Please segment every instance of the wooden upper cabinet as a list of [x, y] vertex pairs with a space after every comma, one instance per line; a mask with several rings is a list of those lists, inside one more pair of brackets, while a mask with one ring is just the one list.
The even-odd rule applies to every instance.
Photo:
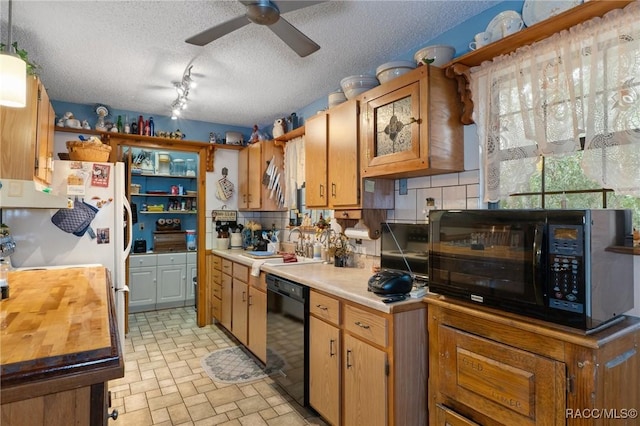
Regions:
[[263, 179], [271, 161], [275, 161], [275, 168], [272, 173], [279, 175], [278, 181], [283, 197], [285, 192], [284, 157], [283, 149], [275, 144], [274, 140], [257, 142], [242, 149], [239, 153], [238, 176], [238, 193], [239, 197], [238, 206], [239, 210], [273, 211], [278, 211], [286, 209], [279, 204], [277, 191], [269, 189], [267, 184], [264, 184]]
[[47, 183], [51, 183], [53, 169], [52, 167], [54, 143], [55, 112], [51, 104], [50, 99], [43, 85], [39, 83], [38, 90], [38, 110], [36, 150], [35, 177]]
[[239, 165], [238, 169], [239, 183], [239, 198], [238, 207], [241, 209], [258, 209], [261, 207], [260, 186], [262, 177], [259, 172], [262, 155], [262, 144], [258, 143], [249, 146], [239, 152]]
[[306, 203], [307, 207], [320, 208], [360, 207], [359, 148], [359, 109], [357, 100], [350, 100], [308, 119], [305, 125], [305, 155]]
[[328, 206], [328, 192], [327, 188], [328, 172], [327, 154], [328, 146], [328, 114], [324, 112], [308, 118], [305, 124], [305, 156], [306, 160], [305, 175], [305, 188], [306, 206], [311, 208]]
[[36, 144], [38, 127], [38, 91], [40, 83], [36, 77], [27, 77], [27, 84], [26, 107], [20, 108], [0, 107], [0, 177], [8, 179], [32, 180], [35, 175]]
[[464, 150], [463, 127], [459, 120], [461, 109], [456, 97], [456, 82], [445, 77], [443, 69], [430, 66], [419, 66], [414, 70], [366, 92], [359, 98], [363, 109], [360, 119], [362, 129], [361, 172], [363, 178], [372, 177], [398, 178], [432, 175], [463, 171], [464, 166]]
[[[358, 159], [359, 155], [358, 124], [358, 101], [350, 100], [331, 109], [329, 113], [329, 130], [328, 134], [329, 146], [328, 152], [329, 160], [329, 193], [330, 207], [359, 206], [359, 178]], [[306, 156], [306, 163], [310, 166], [309, 160]]]

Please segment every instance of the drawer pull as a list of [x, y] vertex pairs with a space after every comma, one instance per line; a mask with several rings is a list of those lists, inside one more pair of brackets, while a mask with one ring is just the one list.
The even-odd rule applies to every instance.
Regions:
[[324, 311], [326, 311], [329, 309], [326, 306], [319, 304], [315, 306], [317, 307], [317, 308]]
[[355, 322], [355, 324], [356, 325], [364, 329], [369, 329], [370, 327], [369, 325], [361, 323], [362, 322], [359, 321]]
[[107, 415], [107, 418], [110, 418], [114, 420], [117, 420], [118, 416], [118, 410], [116, 409], [114, 409], [111, 413]]
[[334, 339], [330, 339], [330, 356], [332, 357], [336, 355], [334, 351], [333, 344], [334, 346], [335, 341]]
[[254, 296], [249, 296], [248, 300], [248, 304], [249, 306], [253, 305], [252, 301], [252, 297]]
[[245, 302], [247, 300], [246, 297], [246, 292], [243, 291], [242, 294], [242, 302]]
[[346, 368], [348, 369], [352, 367], [352, 364], [350, 364], [350, 358], [351, 350], [347, 350], [346, 353]]

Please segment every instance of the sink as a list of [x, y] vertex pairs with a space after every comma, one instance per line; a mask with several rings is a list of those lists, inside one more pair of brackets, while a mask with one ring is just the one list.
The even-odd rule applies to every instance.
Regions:
[[297, 256], [298, 261], [296, 262], [284, 263], [283, 258], [281, 257], [277, 257], [262, 259], [256, 259], [248, 256], [240, 255], [239, 256], [252, 260], [252, 261], [259, 260], [264, 262], [264, 264], [268, 264], [272, 266], [279, 266], [298, 265], [318, 263], [324, 262], [320, 259], [314, 259]]

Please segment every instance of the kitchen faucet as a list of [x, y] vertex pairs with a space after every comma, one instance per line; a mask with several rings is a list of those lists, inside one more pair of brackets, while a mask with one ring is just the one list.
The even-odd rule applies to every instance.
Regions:
[[300, 234], [296, 242], [295, 250], [295, 254], [298, 255], [304, 255], [304, 251], [303, 234], [300, 228], [299, 227], [295, 227], [291, 229], [289, 233], [288, 240], [290, 243], [292, 234], [296, 231]]

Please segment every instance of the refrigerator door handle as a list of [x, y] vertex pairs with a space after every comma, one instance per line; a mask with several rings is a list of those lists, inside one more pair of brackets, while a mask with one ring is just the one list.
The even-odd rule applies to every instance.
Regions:
[[128, 242], [127, 246], [124, 250], [124, 260], [129, 256], [133, 243], [132, 238], [133, 238], [132, 231], [133, 225], [132, 218], [132, 214], [131, 207], [127, 198], [123, 195], [123, 203], [125, 211], [127, 215], [127, 220]]

